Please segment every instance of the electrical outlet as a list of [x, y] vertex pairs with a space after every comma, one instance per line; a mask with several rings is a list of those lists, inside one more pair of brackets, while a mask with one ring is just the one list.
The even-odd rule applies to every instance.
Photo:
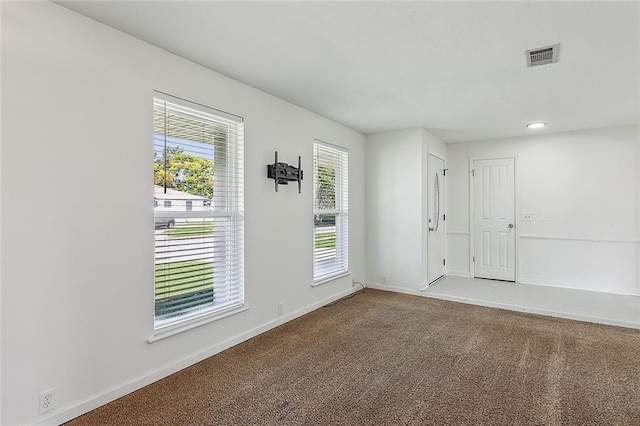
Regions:
[[279, 316], [283, 314], [283, 303], [278, 303], [277, 308], [277, 312]]
[[523, 222], [533, 222], [533, 214], [531, 213], [523, 213]]
[[39, 412], [44, 413], [54, 408], [54, 388], [47, 390], [40, 393], [39, 402]]

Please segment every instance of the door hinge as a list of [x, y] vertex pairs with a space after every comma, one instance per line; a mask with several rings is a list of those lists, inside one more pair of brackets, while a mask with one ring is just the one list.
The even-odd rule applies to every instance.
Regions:
[[443, 265], [446, 265], [446, 259], [443, 259]]
[[446, 173], [448, 169], [444, 168], [446, 169], [443, 169], [443, 176], [446, 176]]
[[472, 262], [475, 263], [475, 256], [472, 256]]
[[443, 214], [443, 221], [447, 220], [446, 219], [446, 214]]
[[471, 170], [472, 176], [473, 177], [475, 177], [475, 170]]

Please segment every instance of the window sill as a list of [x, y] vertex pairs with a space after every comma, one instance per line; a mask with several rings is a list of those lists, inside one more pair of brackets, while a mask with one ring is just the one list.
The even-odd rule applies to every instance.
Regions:
[[217, 312], [206, 313], [202, 315], [159, 328], [155, 330], [153, 335], [147, 339], [147, 343], [152, 343], [183, 332], [223, 318], [247, 311], [251, 308], [246, 305], [241, 305], [241, 306], [230, 308], [226, 310]]
[[348, 276], [351, 274], [350, 271], [343, 271], [331, 275], [325, 276], [312, 283], [311, 286], [314, 287], [334, 280]]

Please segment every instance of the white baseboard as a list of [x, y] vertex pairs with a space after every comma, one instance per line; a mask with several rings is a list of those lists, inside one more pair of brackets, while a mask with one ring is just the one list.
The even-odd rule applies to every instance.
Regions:
[[311, 312], [323, 306], [360, 290], [360, 288], [356, 287], [342, 291], [332, 296], [319, 301], [232, 337], [196, 353], [120, 384], [90, 396], [73, 404], [61, 408], [55, 411], [48, 416], [37, 421], [35, 425], [57, 425], [61, 424], [144, 387], [205, 359], [301, 316]]
[[367, 283], [367, 288], [369, 288], [387, 291], [405, 294], [418, 295], [422, 294], [417, 287], [415, 288], [409, 288], [384, 284], [374, 283]]
[[537, 314], [547, 316], [609, 325], [629, 328], [640, 329], [640, 323], [603, 318], [592, 316], [587, 316], [557, 311], [535, 308], [526, 307], [514, 304], [500, 303], [457, 296], [428, 293], [421, 293], [421, 296], [437, 299], [474, 305], [493, 308], [497, 308], [514, 311]]
[[453, 276], [470, 278], [471, 276], [470, 272], [469, 271], [449, 270], [447, 271], [447, 275]]
[[524, 284], [559, 288], [563, 288], [575, 290], [589, 291], [608, 294], [612, 294], [626, 296], [633, 296], [640, 297], [640, 294], [634, 293], [615, 292], [611, 291], [605, 291], [597, 289], [587, 288], [583, 285], [579, 283], [565, 281], [520, 277], [519, 279], [519, 283]]

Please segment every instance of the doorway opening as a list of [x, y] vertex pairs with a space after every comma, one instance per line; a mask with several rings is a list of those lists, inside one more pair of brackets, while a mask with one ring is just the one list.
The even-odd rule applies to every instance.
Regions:
[[445, 230], [444, 222], [446, 217], [444, 212], [445, 174], [445, 160], [429, 152], [427, 170], [428, 174], [427, 185], [427, 209], [428, 213], [427, 224], [427, 279], [428, 285], [431, 285], [440, 279], [445, 275]]

